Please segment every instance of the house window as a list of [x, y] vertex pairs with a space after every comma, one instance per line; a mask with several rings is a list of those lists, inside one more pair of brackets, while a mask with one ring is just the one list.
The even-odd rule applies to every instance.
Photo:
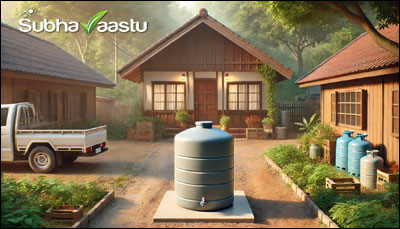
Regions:
[[163, 83], [157, 82], [153, 82], [153, 110], [185, 110], [185, 83], [171, 82]]
[[355, 91], [336, 92], [331, 95], [331, 122], [337, 125], [346, 126], [352, 127], [360, 129], [365, 129], [366, 117], [366, 111], [365, 113], [366, 105], [366, 90], [359, 90]]
[[41, 120], [44, 121], [57, 121], [57, 94], [56, 92], [44, 91], [37, 91], [29, 90], [27, 93], [27, 101], [33, 104], [34, 104], [35, 108], [38, 113]]
[[392, 102], [393, 100], [392, 109], [392, 132], [394, 135], [398, 137], [399, 135], [399, 91], [393, 91], [392, 94]]
[[241, 83], [228, 83], [228, 110], [261, 110], [261, 82], [251, 82], [245, 83], [239, 82]]

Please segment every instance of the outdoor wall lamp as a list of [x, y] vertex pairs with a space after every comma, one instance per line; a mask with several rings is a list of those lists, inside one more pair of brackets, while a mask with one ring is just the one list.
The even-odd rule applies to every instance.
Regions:
[[186, 76], [184, 72], [182, 75], [182, 81], [185, 81], [186, 80]]
[[226, 81], [229, 81], [229, 74], [227, 72], [225, 76]]

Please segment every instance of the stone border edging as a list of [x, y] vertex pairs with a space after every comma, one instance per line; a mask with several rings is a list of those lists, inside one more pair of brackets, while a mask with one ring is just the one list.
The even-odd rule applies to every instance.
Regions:
[[100, 214], [103, 209], [114, 199], [115, 195], [115, 191], [113, 190], [111, 190], [93, 207], [79, 220], [72, 225], [71, 228], [86, 228], [89, 224], [95, 217], [96, 215]]
[[312, 211], [312, 213], [316, 215], [319, 220], [329, 228], [340, 228], [336, 223], [317, 206], [310, 197], [305, 194], [303, 190], [294, 183], [287, 174], [285, 174], [281, 168], [271, 159], [266, 155], [264, 153], [264, 158], [265, 160], [268, 164], [270, 166], [277, 172], [284, 182], [290, 185], [292, 189], [299, 198], [306, 203], [306, 207], [307, 205]]

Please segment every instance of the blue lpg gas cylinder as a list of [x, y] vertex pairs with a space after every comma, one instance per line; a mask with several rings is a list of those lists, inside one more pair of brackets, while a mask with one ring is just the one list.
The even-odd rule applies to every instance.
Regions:
[[353, 176], [359, 177], [360, 175], [360, 159], [365, 156], [367, 155], [366, 151], [368, 150], [372, 150], [373, 148], [372, 143], [364, 139], [369, 135], [365, 134], [356, 134], [356, 139], [350, 142], [348, 148], [348, 173]]
[[355, 131], [350, 131], [344, 130], [343, 132], [343, 136], [337, 139], [336, 148], [336, 160], [335, 165], [338, 170], [340, 170], [347, 171], [348, 165], [348, 146], [349, 142], [353, 141], [355, 139], [351, 136], [354, 132]]

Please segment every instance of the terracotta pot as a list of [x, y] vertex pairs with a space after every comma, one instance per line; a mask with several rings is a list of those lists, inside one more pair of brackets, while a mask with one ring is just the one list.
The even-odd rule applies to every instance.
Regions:
[[229, 127], [227, 126], [221, 126], [221, 130], [228, 132], [229, 131]]
[[187, 123], [182, 123], [181, 121], [180, 125], [182, 129], [187, 129]]

